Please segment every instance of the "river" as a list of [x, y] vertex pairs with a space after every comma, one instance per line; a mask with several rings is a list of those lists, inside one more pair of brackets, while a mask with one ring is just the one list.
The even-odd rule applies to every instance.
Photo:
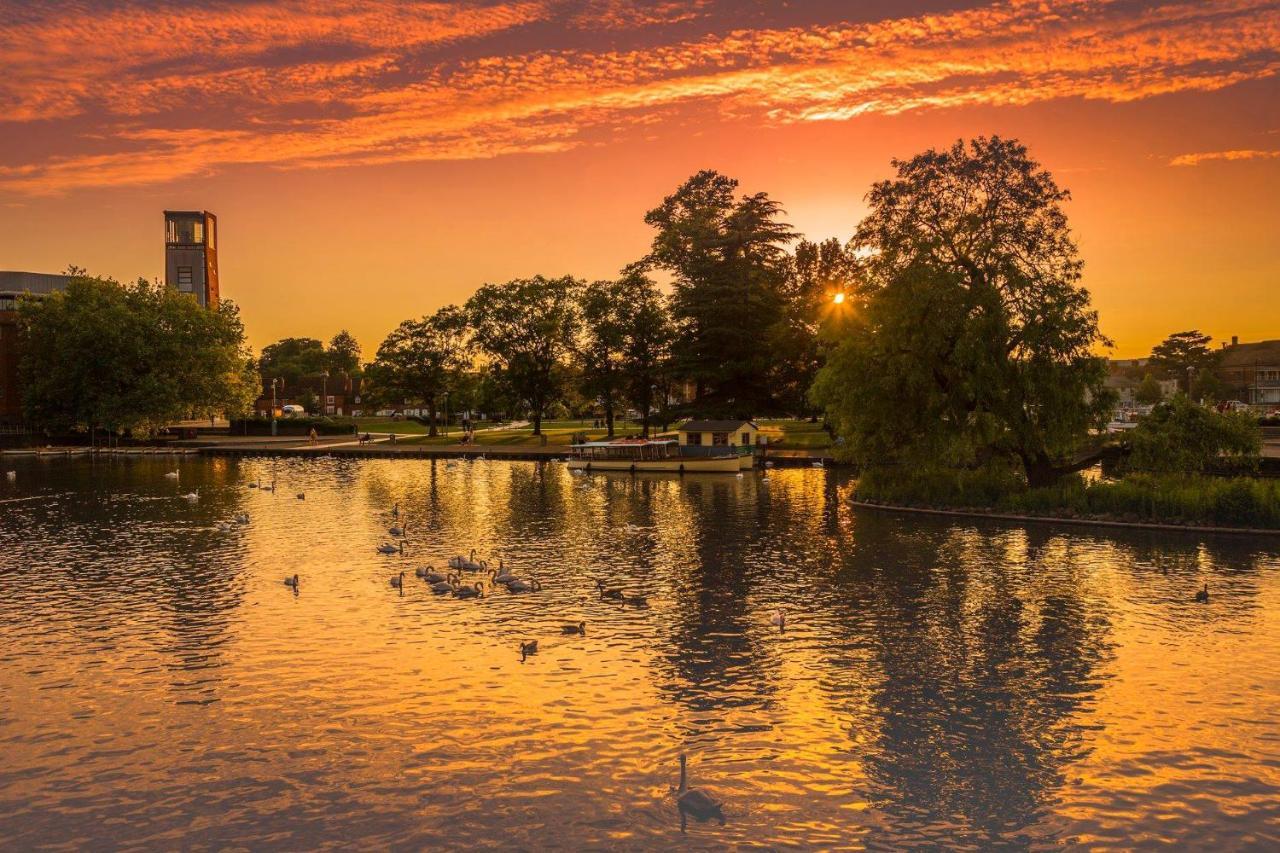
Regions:
[[[0, 482], [0, 848], [358, 847], [609, 848], [1123, 848], [1276, 849], [1280, 830], [1280, 540], [907, 517], [850, 507], [851, 478], [837, 470], [777, 469], [768, 475], [572, 476], [562, 464], [488, 461], [120, 458], [4, 461], [16, 476]], [[490, 586], [482, 599], [435, 596], [413, 570], [470, 552], [544, 586], [523, 595]], [[722, 799], [725, 822], [681, 822], [674, 795], [683, 751], [692, 781]], [[648, 599], [643, 607], [601, 598], [595, 579]], [[407, 525], [405, 554], [376, 552], [398, 522]], [[522, 660], [520, 642], [537, 639], [538, 652]], [[770, 624], [775, 609], [786, 611], [785, 631]], [[1192, 601], [1207, 582], [1210, 602]], [[297, 594], [281, 582], [297, 572]], [[388, 583], [406, 570], [403, 591]], [[585, 635], [561, 633], [584, 621]]]

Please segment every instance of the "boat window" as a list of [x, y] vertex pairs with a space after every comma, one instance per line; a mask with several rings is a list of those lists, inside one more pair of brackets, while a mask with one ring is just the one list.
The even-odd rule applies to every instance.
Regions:
[[729, 443], [729, 434], [726, 432], [714, 432], [712, 435], [712, 444], [715, 446], [727, 446]]
[[749, 431], [744, 431], [741, 435], [741, 445], [745, 446], [749, 446], [751, 444]]
[[689, 432], [687, 435], [687, 444], [692, 445], [702, 445], [701, 432]]

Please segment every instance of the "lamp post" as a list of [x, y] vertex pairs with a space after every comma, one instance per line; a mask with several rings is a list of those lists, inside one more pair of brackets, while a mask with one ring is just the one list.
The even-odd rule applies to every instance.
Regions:
[[329, 377], [329, 374], [326, 370], [322, 375], [321, 416], [328, 414], [327, 410], [328, 406], [327, 401], [327, 381]]
[[445, 413], [444, 424], [444, 433], [447, 438], [449, 434], [448, 430], [449, 424], [449, 392], [446, 388], [444, 392]]
[[271, 418], [271, 434], [274, 438], [277, 434], [276, 406], [276, 399], [277, 383], [281, 381], [275, 377], [271, 381], [272, 395]]

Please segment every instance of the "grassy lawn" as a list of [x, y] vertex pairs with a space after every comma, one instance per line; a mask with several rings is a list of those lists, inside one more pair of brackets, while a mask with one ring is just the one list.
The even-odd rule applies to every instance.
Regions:
[[831, 438], [823, 428], [821, 422], [811, 423], [807, 420], [761, 420], [757, 421], [762, 435], [768, 438], [770, 445], [776, 444], [785, 449], [823, 449], [831, 447]]

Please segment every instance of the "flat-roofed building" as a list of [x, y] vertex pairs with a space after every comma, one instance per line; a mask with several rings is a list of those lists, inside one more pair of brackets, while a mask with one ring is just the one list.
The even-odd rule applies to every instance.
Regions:
[[165, 281], [167, 286], [192, 295], [203, 306], [216, 309], [219, 299], [219, 281], [217, 255], [217, 217], [208, 211], [166, 211], [164, 212], [166, 232]]

